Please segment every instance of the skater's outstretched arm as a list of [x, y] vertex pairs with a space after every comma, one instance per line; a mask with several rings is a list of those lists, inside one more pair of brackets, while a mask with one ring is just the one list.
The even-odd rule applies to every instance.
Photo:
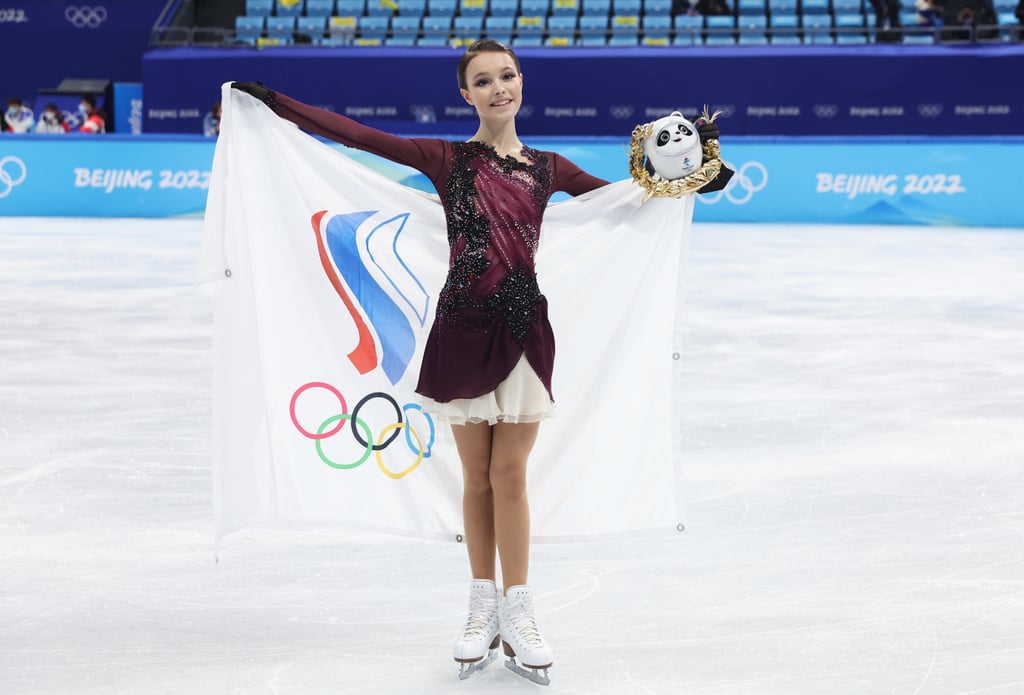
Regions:
[[351, 147], [368, 152], [416, 169], [436, 183], [444, 168], [448, 151], [443, 140], [432, 138], [402, 138], [365, 125], [345, 116], [306, 104], [254, 82], [232, 82], [231, 87], [247, 93], [263, 102], [279, 116], [294, 123], [304, 130]]

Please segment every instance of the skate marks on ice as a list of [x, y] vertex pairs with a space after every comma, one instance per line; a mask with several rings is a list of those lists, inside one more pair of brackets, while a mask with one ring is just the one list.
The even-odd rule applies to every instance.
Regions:
[[680, 379], [686, 532], [674, 538], [534, 546], [531, 567], [538, 621], [555, 654], [551, 685], [542, 689], [496, 663], [462, 683], [452, 665], [450, 646], [464, 617], [465, 548], [335, 529], [247, 530], [225, 539], [213, 563], [210, 476], [210, 325], [208, 306], [193, 290], [200, 231], [197, 221], [0, 220], [0, 665], [5, 695], [144, 693], [527, 693], [739, 695], [819, 695], [823, 692], [1011, 695], [1024, 689], [1019, 615], [1024, 614], [1023, 461], [1024, 233], [1010, 230], [697, 226], [691, 239]]

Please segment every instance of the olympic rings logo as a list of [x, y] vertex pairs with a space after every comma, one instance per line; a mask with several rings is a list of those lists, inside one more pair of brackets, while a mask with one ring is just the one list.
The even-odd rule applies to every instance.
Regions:
[[108, 13], [105, 7], [101, 6], [94, 7], [86, 6], [77, 7], [72, 5], [65, 8], [65, 18], [76, 28], [97, 28], [108, 18]]
[[[735, 173], [724, 189], [715, 193], [698, 196], [698, 200], [710, 204], [716, 204], [723, 196], [731, 202], [738, 205], [746, 204], [752, 198], [753, 194], [761, 190], [767, 185], [768, 175], [766, 167], [758, 161], [745, 162]], [[749, 172], [757, 172], [752, 179]], [[741, 195], [737, 193], [738, 189], [742, 191]]]
[[835, 117], [838, 113], [838, 106], [834, 104], [815, 104], [813, 108], [814, 113], [818, 118], [827, 119]]
[[720, 112], [720, 116], [724, 118], [732, 117], [735, 113], [736, 109], [734, 104], [716, 104], [711, 107], [711, 113]]
[[623, 119], [630, 118], [634, 112], [634, 107], [631, 105], [614, 105], [609, 108], [610, 115], [616, 119]]
[[[379, 469], [391, 479], [398, 480], [413, 472], [425, 459], [431, 456], [436, 434], [435, 426], [431, 417], [418, 404], [408, 403], [400, 407], [394, 397], [382, 392], [374, 392], [363, 397], [349, 414], [347, 401], [337, 388], [324, 382], [309, 382], [298, 388], [292, 395], [289, 408], [290, 417], [294, 426], [302, 436], [314, 441], [317, 454], [321, 461], [329, 467], [339, 470], [349, 470], [359, 467], [375, 454]], [[340, 411], [324, 419], [315, 432], [306, 429], [299, 421], [296, 411], [298, 398], [307, 391], [314, 388], [326, 390], [337, 399], [340, 405]], [[356, 442], [363, 449], [360, 457], [348, 462], [337, 462], [324, 453], [323, 442], [341, 431], [349, 421], [353, 424], [348, 428]], [[395, 422], [385, 427], [377, 436], [375, 442], [371, 427], [358, 415], [363, 407], [373, 399], [383, 399], [395, 409]], [[415, 458], [409, 466], [399, 471], [393, 471], [385, 465], [381, 452], [395, 442], [403, 429], [405, 433], [404, 441]], [[426, 421], [429, 431], [426, 443], [409, 422], [410, 411], [418, 411]]]
[[925, 118], [934, 118], [940, 116], [943, 110], [943, 104], [919, 104], [917, 110], [920, 115]]
[[[0, 198], [4, 198], [12, 192], [14, 187], [21, 184], [26, 179], [27, 173], [27, 169], [23, 161], [14, 156], [7, 156], [0, 159]], [[15, 173], [15, 175], [8, 171], [10, 163]]]

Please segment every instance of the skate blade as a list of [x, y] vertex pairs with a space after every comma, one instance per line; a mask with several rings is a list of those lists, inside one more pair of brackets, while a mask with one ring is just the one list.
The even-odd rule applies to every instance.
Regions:
[[505, 663], [507, 668], [517, 674], [537, 684], [546, 686], [550, 684], [550, 679], [548, 675], [548, 670], [546, 667], [535, 669], [527, 669], [522, 666], [513, 658], [509, 658]]
[[491, 663], [497, 659], [497, 654], [496, 649], [489, 649], [487, 655], [482, 659], [475, 662], [465, 663], [467, 662], [460, 662], [460, 668], [458, 676], [460, 680], [464, 680], [468, 678], [473, 674], [484, 669]]

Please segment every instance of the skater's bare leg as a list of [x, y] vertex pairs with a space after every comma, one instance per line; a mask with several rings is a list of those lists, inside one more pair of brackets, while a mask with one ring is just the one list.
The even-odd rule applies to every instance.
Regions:
[[517, 424], [500, 422], [494, 425], [490, 457], [490, 485], [493, 497], [494, 521], [494, 531], [501, 565], [504, 588], [527, 584], [529, 558], [530, 518], [526, 485], [527, 460], [536, 441], [539, 430], [539, 423], [527, 423]]
[[455, 425], [451, 427], [463, 468], [464, 482], [463, 510], [466, 542], [473, 578], [495, 580], [496, 574], [494, 512], [494, 502], [490, 478], [492, 439], [492, 427], [486, 423]]

